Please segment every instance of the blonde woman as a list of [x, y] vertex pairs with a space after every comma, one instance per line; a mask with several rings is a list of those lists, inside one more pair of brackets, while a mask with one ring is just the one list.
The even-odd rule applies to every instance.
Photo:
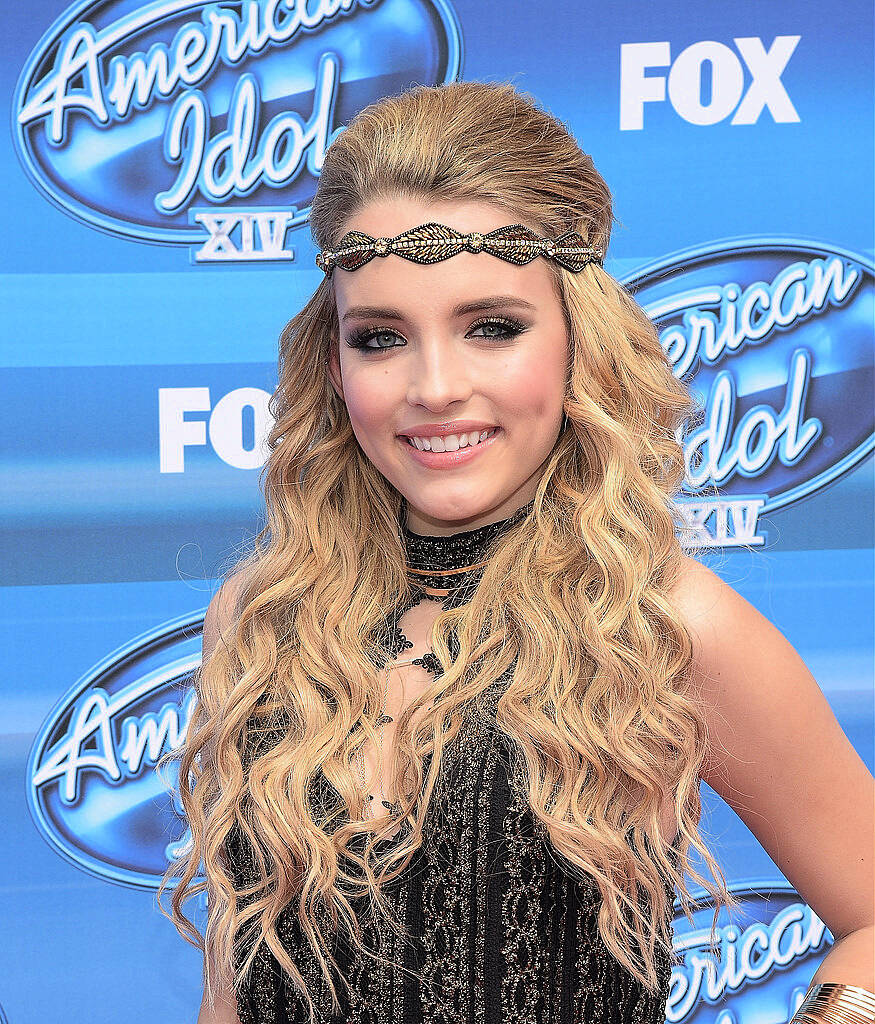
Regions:
[[[685, 471], [678, 431], [694, 409], [689, 392], [672, 374], [648, 316], [602, 267], [613, 220], [610, 190], [566, 128], [511, 85], [464, 82], [389, 97], [360, 112], [328, 150], [309, 220], [324, 278], [283, 332], [264, 485], [268, 521], [251, 556], [226, 580], [207, 611], [196, 711], [180, 756], [180, 794], [193, 839], [171, 902], [176, 925], [206, 953], [201, 1024], [323, 1021], [509, 1024], [662, 1023], [672, 960], [672, 897], [692, 915], [686, 873], [724, 907], [736, 905], [699, 831], [701, 778], [729, 802], [838, 940], [815, 975], [805, 1020], [816, 1020], [826, 999], [865, 1000], [873, 985], [872, 780], [796, 651], [754, 608], [681, 548], [673, 503]], [[182, 911], [185, 899], [206, 890], [209, 916], [203, 937]], [[688, 855], [695, 847], [715, 879], [698, 874]]]

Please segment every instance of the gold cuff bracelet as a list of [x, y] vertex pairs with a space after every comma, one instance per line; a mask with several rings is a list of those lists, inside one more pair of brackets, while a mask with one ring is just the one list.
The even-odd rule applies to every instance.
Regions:
[[859, 986], [835, 983], [822, 983], [811, 986], [789, 1024], [875, 1024], [875, 994]]

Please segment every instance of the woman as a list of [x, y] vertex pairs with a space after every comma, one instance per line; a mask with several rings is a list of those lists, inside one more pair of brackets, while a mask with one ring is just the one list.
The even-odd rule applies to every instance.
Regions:
[[[838, 939], [814, 981], [872, 989], [872, 780], [794, 649], [754, 608], [681, 549], [673, 503], [685, 470], [678, 432], [694, 409], [686, 387], [673, 377], [650, 320], [601, 265], [613, 222], [609, 189], [565, 127], [509, 85], [465, 82], [390, 97], [360, 112], [328, 150], [309, 218], [325, 279], [283, 332], [265, 482], [268, 521], [252, 556], [226, 581], [206, 613], [197, 707], [180, 760], [180, 794], [193, 837], [172, 902], [175, 923], [206, 952], [202, 1022], [362, 1021], [662, 1022], [669, 988], [673, 893], [692, 917], [685, 872], [730, 909], [735, 903], [699, 831], [701, 778], [728, 800]], [[181, 911], [184, 899], [206, 889], [210, 909], [204, 938]], [[687, 855], [695, 846], [717, 882], [698, 874]]]

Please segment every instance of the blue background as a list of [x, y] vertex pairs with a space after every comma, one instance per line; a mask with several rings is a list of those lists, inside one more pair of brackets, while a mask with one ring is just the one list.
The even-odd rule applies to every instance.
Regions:
[[[47, 844], [28, 813], [26, 763], [35, 736], [55, 703], [96, 663], [138, 634], [208, 605], [215, 578], [259, 524], [258, 470], [232, 469], [208, 447], [187, 451], [185, 473], [159, 473], [157, 389], [207, 385], [214, 401], [236, 387], [274, 388], [278, 334], [319, 282], [307, 226], [289, 232], [294, 263], [192, 265], [187, 247], [143, 243], [101, 232], [52, 205], [24, 172], [13, 143], [15, 83], [38, 41], [66, 6], [33, 0], [7, 6], [0, 42], [0, 88], [10, 119], [0, 159], [5, 231], [0, 253], [4, 429], [1, 433], [3, 565], [0, 616], [6, 670], [0, 683], [0, 847], [5, 881], [0, 884], [0, 1005], [12, 1024], [195, 1021], [201, 992], [200, 954], [184, 942], [154, 906], [154, 892], [121, 886], [78, 870]], [[618, 219], [606, 267], [619, 279], [670, 253], [741, 235], [799, 237], [873, 257], [873, 14], [871, 5], [854, 0], [835, 12], [807, 2], [662, 5], [458, 0], [453, 4], [463, 43], [462, 79], [512, 80], [568, 124], [614, 192]], [[760, 550], [728, 551], [708, 563], [776, 625], [803, 656], [854, 746], [871, 770], [873, 763], [872, 455], [831, 485], [768, 517], [768, 543]], [[619, 129], [620, 44], [670, 40], [672, 59], [693, 42], [759, 35], [767, 48], [777, 34], [802, 36], [781, 78], [801, 121], [776, 124], [766, 109], [754, 125], [692, 126], [667, 103], [645, 103], [643, 131]], [[777, 868], [736, 815], [703, 784], [712, 847], [730, 880], [781, 879]], [[846, 414], [872, 419], [872, 406]], [[373, 74], [378, 76], [382, 56], [373, 52]], [[718, 1007], [695, 1019], [717, 1020]]]

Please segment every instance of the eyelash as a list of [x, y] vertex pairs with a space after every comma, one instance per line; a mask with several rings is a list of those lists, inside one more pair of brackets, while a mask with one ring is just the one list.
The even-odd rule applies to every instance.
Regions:
[[[397, 345], [383, 346], [370, 346], [365, 343], [378, 334], [392, 334], [401, 337], [395, 330], [388, 328], [375, 328], [371, 327], [355, 329], [349, 336], [346, 343], [349, 347], [357, 349], [369, 355], [373, 353], [388, 351], [401, 346]], [[505, 341], [513, 338], [527, 330], [526, 326], [513, 318], [497, 318], [493, 317], [477, 321], [470, 326], [469, 331], [485, 325], [496, 324], [506, 328], [509, 333], [491, 338], [483, 336], [486, 340]]]

